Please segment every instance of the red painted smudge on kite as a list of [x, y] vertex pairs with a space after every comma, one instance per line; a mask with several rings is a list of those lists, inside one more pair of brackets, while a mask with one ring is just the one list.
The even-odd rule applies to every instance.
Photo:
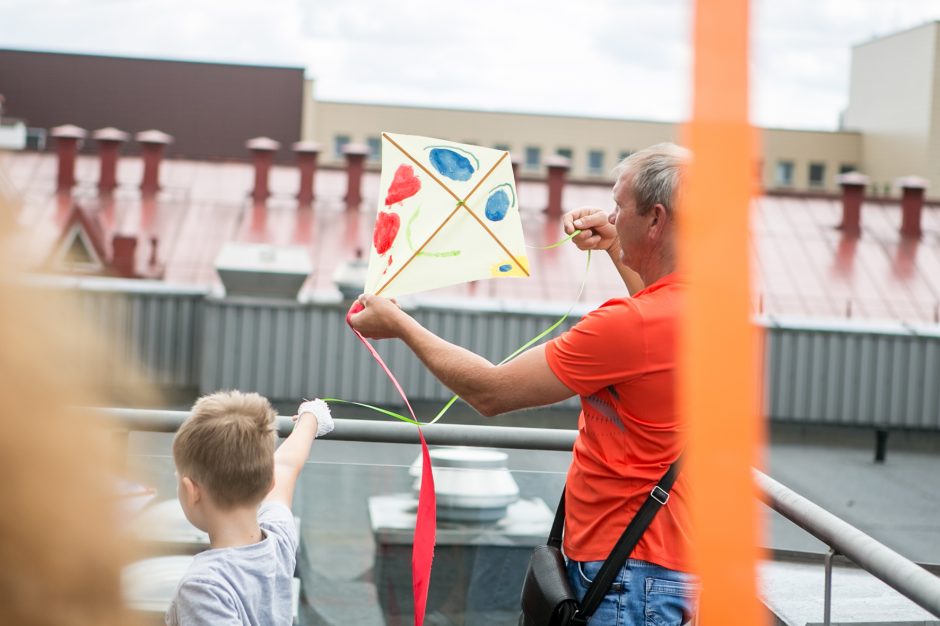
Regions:
[[421, 183], [420, 179], [416, 177], [412, 166], [403, 164], [399, 166], [388, 189], [387, 195], [385, 201], [385, 205], [388, 206], [395, 204], [415, 195], [421, 189]]
[[391, 212], [380, 211], [378, 215], [373, 234], [373, 242], [376, 249], [379, 254], [383, 254], [388, 251], [397, 236], [400, 226], [400, 218], [398, 214]]

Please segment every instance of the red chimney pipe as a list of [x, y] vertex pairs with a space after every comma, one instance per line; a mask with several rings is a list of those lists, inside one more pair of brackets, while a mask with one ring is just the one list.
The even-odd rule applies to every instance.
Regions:
[[921, 227], [921, 218], [925, 194], [928, 183], [926, 179], [914, 176], [908, 176], [898, 180], [896, 184], [901, 190], [902, 222], [900, 232], [903, 237], [920, 238], [922, 232]]
[[57, 192], [61, 194], [70, 192], [75, 183], [75, 164], [80, 141], [85, 138], [87, 134], [85, 130], [73, 125], [64, 125], [51, 128], [51, 134], [56, 140], [56, 148], [58, 160], [57, 183]]
[[280, 147], [280, 143], [268, 137], [257, 137], [247, 141], [245, 145], [252, 153], [252, 160], [255, 172], [253, 189], [251, 195], [256, 204], [263, 202], [270, 196], [269, 183], [269, 175], [274, 155]]
[[307, 141], [295, 142], [292, 147], [296, 155], [300, 177], [300, 182], [299, 191], [297, 196], [299, 206], [304, 207], [311, 207], [315, 198], [314, 183], [317, 167], [318, 155], [320, 151], [320, 144]]
[[137, 133], [136, 138], [137, 142], [141, 144], [142, 156], [144, 163], [144, 171], [140, 187], [143, 194], [148, 195], [154, 195], [160, 190], [159, 177], [159, 171], [165, 147], [173, 141], [173, 137], [158, 130], [150, 130]]
[[108, 127], [94, 131], [92, 137], [97, 142], [100, 162], [100, 171], [98, 185], [99, 193], [104, 194], [111, 193], [117, 186], [116, 173], [120, 148], [129, 138], [129, 134], [113, 127]]
[[368, 145], [348, 143], [343, 148], [343, 152], [346, 158], [347, 164], [347, 192], [345, 197], [347, 210], [357, 210], [362, 202], [361, 186], [363, 177], [365, 157], [370, 153]]
[[136, 277], [135, 267], [136, 265], [136, 253], [137, 239], [135, 236], [119, 235], [114, 235], [112, 242], [112, 250], [111, 267], [114, 273], [122, 277], [131, 278]]
[[857, 172], [849, 172], [836, 177], [842, 189], [842, 198], [843, 210], [842, 221], [838, 228], [842, 230], [846, 236], [857, 237], [861, 235], [861, 206], [864, 199], [865, 189], [869, 183], [869, 178]]
[[521, 162], [521, 158], [517, 154], [510, 152], [510, 160], [514, 179], [517, 189], [518, 194], [518, 187], [520, 183], [519, 174], [519, 169]]
[[565, 181], [565, 177], [570, 168], [570, 159], [559, 155], [554, 155], [546, 159], [547, 171], [548, 201], [548, 205], [545, 211], [549, 217], [560, 217], [562, 214], [562, 198]]

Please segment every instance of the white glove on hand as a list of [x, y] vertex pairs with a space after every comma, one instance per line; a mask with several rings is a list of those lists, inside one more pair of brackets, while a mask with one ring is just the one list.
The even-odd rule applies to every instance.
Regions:
[[310, 413], [317, 419], [317, 428], [316, 437], [318, 438], [330, 432], [334, 429], [334, 423], [328, 406], [326, 402], [320, 399], [316, 399], [311, 401], [307, 401], [301, 404], [298, 409], [297, 415], [301, 416], [305, 413]]

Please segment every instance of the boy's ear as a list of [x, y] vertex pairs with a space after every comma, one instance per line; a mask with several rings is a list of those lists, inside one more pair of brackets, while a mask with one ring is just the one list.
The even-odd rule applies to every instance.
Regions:
[[199, 502], [202, 498], [202, 492], [200, 487], [198, 484], [188, 477], [184, 476], [181, 480], [185, 496], [186, 496], [188, 504], [193, 505]]

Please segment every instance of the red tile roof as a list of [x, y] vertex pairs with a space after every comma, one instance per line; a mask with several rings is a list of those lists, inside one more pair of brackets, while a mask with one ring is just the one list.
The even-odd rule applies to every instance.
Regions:
[[[152, 201], [142, 199], [137, 187], [144, 166], [138, 157], [121, 158], [118, 171], [119, 186], [111, 202], [98, 197], [98, 158], [81, 155], [76, 166], [77, 185], [71, 200], [59, 200], [54, 193], [56, 162], [53, 154], [9, 153], [0, 157], [0, 164], [22, 201], [19, 222], [23, 227], [30, 263], [40, 268], [61, 236], [73, 202], [99, 223], [107, 243], [116, 235], [137, 235], [137, 273], [146, 276], [162, 273], [164, 282], [186, 286], [216, 287], [220, 282], [212, 263], [225, 241], [234, 241], [303, 246], [309, 250], [314, 269], [304, 288], [309, 291], [336, 293], [332, 277], [339, 264], [368, 249], [378, 195], [378, 173], [364, 175], [362, 211], [345, 211], [346, 176], [344, 171], [321, 170], [316, 174], [314, 211], [297, 209], [298, 170], [293, 167], [273, 166], [270, 179], [272, 194], [265, 207], [252, 205], [250, 197], [254, 174], [250, 164], [165, 160], [161, 172], [162, 192]], [[887, 319], [934, 322], [940, 314], [940, 212], [934, 207], [925, 208], [922, 219], [924, 235], [918, 243], [900, 238], [900, 209], [897, 202], [867, 201], [862, 210], [862, 237], [847, 239], [835, 227], [841, 220], [841, 202], [830, 199], [764, 196], [755, 200], [752, 223], [754, 263], [754, 310], [768, 314]], [[532, 279], [486, 280], [425, 293], [428, 298], [474, 297], [551, 303], [555, 309], [573, 301], [584, 270], [585, 256], [570, 244], [553, 250], [531, 250]], [[546, 218], [540, 210], [548, 203], [545, 183], [524, 181], [518, 187], [527, 242], [535, 247], [557, 241], [562, 235], [558, 221]], [[606, 258], [595, 257], [582, 300], [594, 304], [625, 290]], [[612, 206], [608, 185], [570, 185], [565, 188], [564, 206]]]

